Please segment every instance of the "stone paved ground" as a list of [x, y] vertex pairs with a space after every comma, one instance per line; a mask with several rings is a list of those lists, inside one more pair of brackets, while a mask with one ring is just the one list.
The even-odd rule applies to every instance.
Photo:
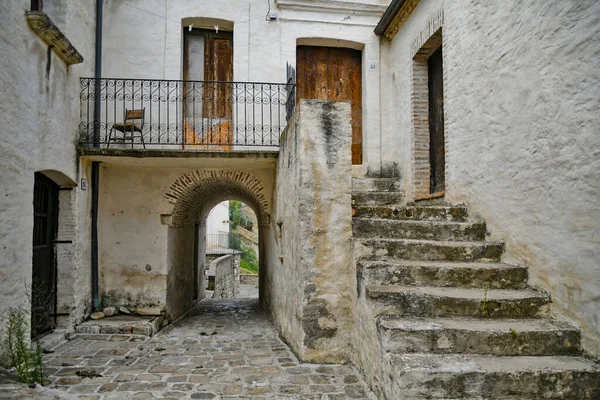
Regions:
[[119, 335], [78, 338], [59, 344], [46, 358], [52, 382], [48, 388], [61, 390], [70, 397], [85, 399], [144, 399], [161, 398], [184, 399], [302, 399], [310, 400], [375, 399], [354, 367], [346, 365], [319, 365], [299, 363], [287, 346], [279, 339], [277, 331], [259, 307], [257, 299], [239, 299], [217, 300], [209, 299], [202, 302], [183, 319], [168, 327], [152, 338]]
[[259, 292], [258, 286], [254, 285], [239, 285], [239, 292], [237, 296], [235, 297], [240, 298], [258, 298]]

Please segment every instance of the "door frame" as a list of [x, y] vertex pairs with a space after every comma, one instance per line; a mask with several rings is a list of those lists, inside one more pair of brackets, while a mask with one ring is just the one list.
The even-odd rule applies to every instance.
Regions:
[[[442, 192], [431, 193], [430, 174], [431, 174], [430, 161], [429, 97], [429, 73], [428, 58], [443, 46], [442, 35], [442, 29], [440, 26], [421, 46], [413, 56], [412, 67], [411, 109], [413, 130], [412, 145], [412, 181], [413, 201], [444, 197], [447, 185]], [[444, 147], [446, 152], [448, 146], [448, 132], [445, 128], [444, 137]]]
[[[315, 65], [306, 60], [307, 56], [307, 48], [315, 49], [313, 57], [319, 56], [318, 51], [327, 51], [326, 57], [329, 59], [331, 55], [328, 53], [337, 51], [348, 55], [348, 60], [359, 61], [354, 64], [357, 68], [350, 72], [349, 83], [357, 81], [357, 85], [348, 85], [350, 93], [352, 124], [352, 151], [351, 156], [353, 165], [362, 165], [364, 162], [364, 125], [363, 110], [364, 106], [363, 95], [363, 64], [364, 50], [355, 47], [337, 46], [329, 46], [321, 44], [302, 44], [298, 43], [296, 47], [296, 103], [298, 104], [301, 98], [314, 98], [320, 100], [335, 100], [340, 101], [340, 98], [330, 98], [332, 90], [335, 88], [334, 82], [329, 75], [330, 69], [333, 70], [335, 64], [328, 62], [324, 63], [327, 69], [326, 71], [318, 71], [314, 73], [317, 75], [325, 75], [326, 85], [309, 97], [303, 97], [303, 87], [310, 87], [310, 85], [304, 86], [302, 83], [309, 80], [305, 78], [310, 67], [315, 68]], [[360, 97], [360, 105], [351, 100], [356, 97]], [[315, 79], [315, 86], [317, 83], [317, 79], [323, 76], [317, 76]]]
[[[57, 304], [58, 274], [56, 250], [56, 240], [58, 232], [59, 200], [59, 185], [49, 178], [40, 172], [36, 172], [34, 176], [33, 211], [34, 222], [32, 236], [32, 282], [29, 295], [32, 309], [31, 316], [31, 333], [32, 337], [41, 335], [56, 327], [57, 315]], [[33, 310], [37, 297], [42, 295], [34, 292], [39, 288], [36, 276], [37, 262], [41, 261], [36, 254], [36, 246], [38, 250], [44, 246], [48, 246], [48, 253], [45, 266], [50, 269], [50, 287], [51, 303], [49, 309], [51, 313], [50, 316], [49, 325], [44, 327], [39, 332], [37, 325], [40, 321], [34, 321], [36, 313]], [[40, 232], [42, 218], [46, 218], [46, 226], [45, 232]], [[40, 209], [38, 201], [42, 202], [46, 200], [47, 208]], [[46, 194], [41, 194], [43, 189], [39, 186], [46, 186], [47, 189]], [[44, 244], [39, 244], [42, 239], [44, 239]]]

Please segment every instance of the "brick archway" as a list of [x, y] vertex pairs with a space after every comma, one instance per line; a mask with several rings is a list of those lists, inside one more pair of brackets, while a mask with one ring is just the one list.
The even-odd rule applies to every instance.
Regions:
[[212, 207], [221, 201], [232, 199], [243, 201], [255, 210], [260, 223], [267, 224], [270, 212], [270, 204], [263, 184], [255, 175], [239, 170], [214, 169], [216, 170], [196, 170], [180, 176], [170, 187], [165, 196], [166, 201], [173, 205], [171, 226], [185, 226], [193, 224], [200, 220]]

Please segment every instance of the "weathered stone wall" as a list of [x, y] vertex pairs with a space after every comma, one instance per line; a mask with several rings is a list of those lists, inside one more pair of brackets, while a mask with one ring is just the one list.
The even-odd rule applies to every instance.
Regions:
[[218, 258], [212, 262], [209, 269], [215, 271], [215, 286], [213, 296], [213, 298], [235, 298], [239, 292], [239, 279], [240, 275], [239, 271], [240, 259], [240, 254], [230, 254]]
[[271, 251], [279, 252], [279, 257], [272, 253], [271, 260], [279, 260], [279, 265], [270, 265], [268, 283], [270, 287], [269, 309], [273, 319], [283, 336], [303, 360], [319, 362], [337, 362], [347, 360], [352, 322], [352, 298], [356, 285], [351, 237], [351, 150], [350, 104], [346, 103], [309, 100], [301, 100], [294, 117], [283, 139], [278, 165], [275, 213], [271, 233], [275, 235], [277, 244]]
[[528, 267], [532, 283], [550, 291], [559, 315], [564, 315], [582, 329], [585, 351], [600, 356], [600, 276], [597, 272], [600, 261], [597, 236], [600, 228], [600, 160], [596, 150], [600, 145], [597, 127], [600, 123], [598, 83], [600, 79], [600, 26], [596, 18], [600, 11], [600, 3], [592, 1], [572, 3], [555, 0], [505, 3], [495, 2], [422, 0], [391, 43], [384, 40], [382, 46], [382, 118], [383, 142], [390, 144], [382, 154], [387, 163], [398, 163], [403, 173], [403, 188], [410, 197], [414, 194], [413, 131], [411, 93], [413, 85], [413, 55], [430, 35], [439, 13], [443, 13], [444, 104], [446, 141], [446, 201], [467, 203], [474, 213], [485, 219], [492, 234], [506, 241], [507, 260], [523, 263]]
[[[44, 171], [54, 179], [59, 178], [59, 185], [72, 185], [78, 181], [78, 166], [75, 149], [79, 120], [79, 76], [93, 74], [93, 59], [95, 2], [91, 0], [71, 2], [63, 9], [63, 23], [60, 27], [85, 59], [84, 63], [68, 67], [28, 26], [25, 14], [32, 2], [26, 0], [7, 0], [0, 2], [0, 110], [0, 155], [0, 338], [4, 338], [7, 309], [12, 306], [30, 309], [25, 287], [31, 285], [32, 273], [33, 199], [34, 175], [35, 171]], [[60, 312], [71, 312], [76, 306], [81, 308], [69, 318], [80, 319], [88, 297], [90, 282], [85, 277], [89, 268], [89, 242], [84, 243], [87, 228], [85, 214], [78, 213], [74, 204], [85, 204], [89, 193], [76, 188], [69, 194], [60, 194], [60, 221], [66, 225], [59, 227], [61, 239], [75, 241], [71, 244], [57, 245], [59, 290], [71, 299], [68, 308], [66, 302], [59, 303]], [[79, 282], [81, 286], [74, 288], [69, 279]]]
[[168, 244], [167, 248], [168, 258], [168, 266], [166, 291], [163, 289], [162, 293], [155, 293], [155, 295], [161, 295], [166, 297], [166, 310], [167, 318], [172, 321], [176, 319], [191, 308], [194, 303], [193, 294], [195, 277], [193, 273], [194, 249], [194, 225], [183, 227], [169, 227], [168, 232]]

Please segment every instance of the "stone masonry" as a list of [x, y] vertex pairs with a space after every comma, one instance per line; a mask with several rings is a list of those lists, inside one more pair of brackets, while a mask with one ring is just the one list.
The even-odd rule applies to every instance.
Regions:
[[478, 398], [501, 399], [595, 399], [600, 398], [600, 369], [596, 363], [583, 357], [579, 330], [550, 314], [550, 295], [529, 286], [526, 267], [503, 263], [501, 259], [504, 249], [503, 242], [486, 240], [486, 222], [470, 218], [466, 206], [436, 202], [401, 205], [395, 200], [402, 197], [397, 179], [355, 179], [353, 183], [354, 198], [357, 202], [357, 216], [353, 221], [360, 294], [370, 305], [376, 327], [382, 363], [378, 385], [389, 399]]
[[375, 399], [356, 369], [348, 365], [301, 364], [278, 336], [277, 331], [259, 308], [257, 299], [234, 299], [220, 300], [206, 299], [184, 318], [150, 338], [133, 335], [78, 335], [71, 340], [59, 342], [45, 358], [52, 383], [45, 389], [32, 390], [13, 383], [0, 383], [0, 398], [24, 399], [31, 398], [127, 399], [169, 398], [174, 399], [261, 399], [268, 400], [301, 399], [310, 400]]

